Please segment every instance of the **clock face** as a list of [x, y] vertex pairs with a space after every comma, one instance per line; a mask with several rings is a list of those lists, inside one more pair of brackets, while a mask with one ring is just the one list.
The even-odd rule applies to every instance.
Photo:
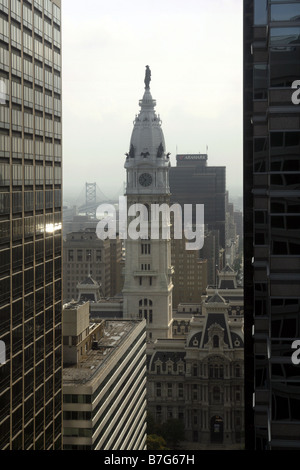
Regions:
[[139, 182], [142, 186], [146, 187], [151, 185], [152, 181], [152, 176], [148, 173], [142, 173], [139, 178]]

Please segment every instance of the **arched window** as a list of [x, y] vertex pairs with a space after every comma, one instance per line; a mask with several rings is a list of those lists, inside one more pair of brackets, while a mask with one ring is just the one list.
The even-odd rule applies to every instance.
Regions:
[[218, 348], [219, 346], [219, 337], [218, 335], [214, 335], [213, 338], [213, 346], [214, 348]]

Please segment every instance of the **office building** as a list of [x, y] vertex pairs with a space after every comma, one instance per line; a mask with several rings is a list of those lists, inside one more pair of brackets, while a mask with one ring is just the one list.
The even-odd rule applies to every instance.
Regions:
[[250, 449], [291, 450], [300, 448], [300, 382], [299, 365], [292, 363], [292, 342], [300, 336], [300, 203], [300, 126], [300, 107], [294, 99], [295, 95], [294, 82], [300, 79], [300, 1], [244, 0], [244, 238], [245, 344], [246, 378], [245, 382], [246, 428], [246, 447]]
[[220, 246], [225, 249], [225, 228], [226, 214], [225, 210], [226, 184], [226, 168], [222, 166], [207, 166], [208, 154], [181, 154], [176, 156], [176, 167], [171, 167], [169, 175], [170, 183], [171, 203], [178, 203], [182, 206], [185, 204], [193, 204], [193, 215], [195, 218], [195, 204], [204, 204], [204, 222], [208, 230], [218, 230]]
[[64, 295], [64, 300], [67, 302], [78, 298], [77, 285], [89, 276], [92, 276], [101, 288], [101, 293], [102, 297], [108, 297], [113, 296], [120, 292], [122, 287], [122, 274], [121, 270], [122, 250], [121, 240], [119, 238], [102, 240], [97, 237], [95, 227], [79, 231], [68, 233], [63, 243], [64, 252], [63, 257]]
[[186, 250], [185, 247], [186, 239], [176, 239], [172, 238], [171, 243], [171, 254], [172, 266], [174, 266], [173, 281], [174, 286], [172, 298], [173, 304], [173, 308], [176, 309], [180, 303], [193, 303], [200, 302], [201, 296], [205, 293], [207, 285], [207, 259], [201, 259], [200, 257], [199, 250]]
[[64, 419], [64, 450], [115, 450], [119, 451], [138, 450], [146, 450], [146, 321], [121, 320], [90, 320], [89, 302], [74, 302], [65, 305], [63, 313], [64, 337], [63, 405]]
[[100, 284], [103, 296], [110, 296], [110, 240], [100, 240], [97, 236], [96, 232], [94, 228], [89, 228], [81, 231], [68, 233], [63, 243], [64, 250], [63, 255], [64, 299], [67, 302], [78, 297], [77, 287], [78, 283], [82, 281], [90, 275]]
[[0, 449], [54, 450], [62, 448], [62, 237], [62, 166], [61, 55], [61, 0], [2, 0], [0, 6], [0, 77], [2, 96], [0, 107], [0, 319], [0, 338], [6, 345], [6, 363], [0, 366]]

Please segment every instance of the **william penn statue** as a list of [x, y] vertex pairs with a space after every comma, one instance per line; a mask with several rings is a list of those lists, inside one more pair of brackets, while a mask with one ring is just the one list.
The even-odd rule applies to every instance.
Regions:
[[149, 84], [150, 86], [151, 76], [151, 71], [148, 65], [146, 65], [145, 79], [144, 81], [146, 90], [150, 88]]

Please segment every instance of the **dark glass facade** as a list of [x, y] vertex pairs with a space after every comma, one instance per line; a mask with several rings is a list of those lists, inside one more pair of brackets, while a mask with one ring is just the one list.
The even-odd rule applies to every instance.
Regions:
[[250, 449], [300, 449], [300, 365], [292, 363], [292, 343], [300, 337], [300, 128], [300, 106], [292, 102], [293, 82], [300, 79], [300, 1], [244, 0], [244, 209], [245, 277], [244, 281], [245, 311], [246, 430], [246, 446]]
[[38, 449], [62, 449], [62, 286], [61, 267], [62, 245], [62, 160], [61, 141], [62, 137], [61, 108], [61, 15], [60, 0], [0, 0], [0, 75], [1, 93], [0, 116], [0, 339], [5, 343], [6, 363], [0, 366], [0, 449]]
[[204, 222], [207, 226], [209, 230], [219, 230], [220, 238], [220, 244], [224, 249], [225, 245], [225, 208], [226, 186], [226, 168], [221, 166], [217, 167], [207, 165], [207, 155], [196, 154], [188, 155], [176, 155], [177, 167], [170, 167], [169, 177], [171, 196], [171, 203], [178, 203], [182, 206], [185, 204], [193, 204], [193, 216], [195, 216], [195, 204], [204, 204]]

